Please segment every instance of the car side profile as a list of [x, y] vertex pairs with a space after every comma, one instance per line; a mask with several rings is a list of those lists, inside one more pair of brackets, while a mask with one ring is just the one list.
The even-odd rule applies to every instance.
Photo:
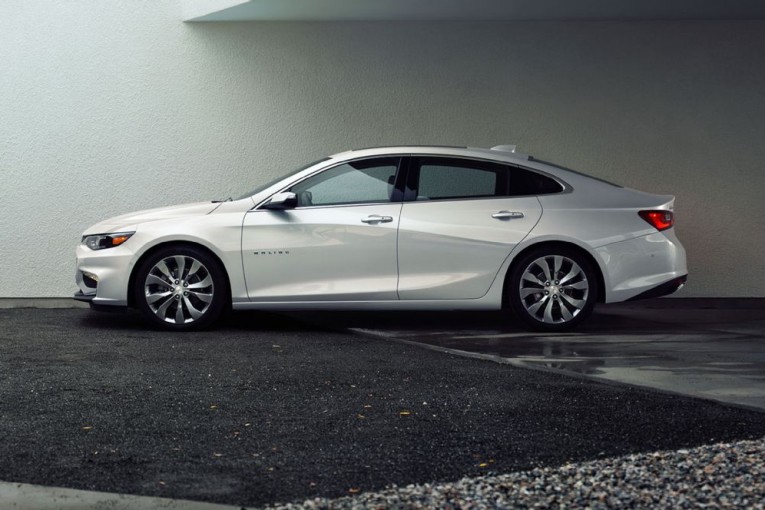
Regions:
[[666, 295], [679, 289], [687, 279], [686, 254], [674, 231], [674, 197], [632, 190], [515, 152], [514, 145], [490, 148], [399, 146], [346, 151], [316, 162], [232, 200], [199, 203], [142, 211], [113, 218], [87, 228], [77, 249], [76, 280], [80, 290], [74, 297], [98, 308], [131, 306], [140, 309], [151, 323], [174, 331], [208, 327], [229, 307], [238, 310], [512, 310], [529, 328], [556, 332], [574, 327], [588, 316], [597, 302], [614, 302]]

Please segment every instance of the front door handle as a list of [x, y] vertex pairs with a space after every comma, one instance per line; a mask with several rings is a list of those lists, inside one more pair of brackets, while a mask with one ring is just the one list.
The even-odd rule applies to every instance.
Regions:
[[367, 217], [362, 219], [361, 218], [361, 222], [369, 224], [387, 223], [393, 221], [393, 217], [389, 216], [371, 215]]
[[496, 219], [506, 220], [513, 219], [519, 219], [524, 217], [524, 214], [521, 212], [514, 212], [503, 210], [492, 214], [492, 217]]

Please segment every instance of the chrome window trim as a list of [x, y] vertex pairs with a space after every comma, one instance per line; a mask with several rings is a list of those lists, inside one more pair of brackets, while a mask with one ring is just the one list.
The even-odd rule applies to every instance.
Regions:
[[[371, 155], [338, 161], [325, 167], [317, 169], [309, 174], [295, 181], [291, 182], [284, 187], [273, 193], [253, 207], [249, 212], [267, 210], [262, 208], [275, 194], [280, 193], [320, 173], [341, 165], [363, 160], [381, 158], [395, 158], [432, 157], [458, 159], [499, 164], [543, 175], [559, 184], [563, 188], [559, 192], [528, 195], [495, 196], [487, 197], [472, 197], [437, 199], [420, 201], [414, 200], [409, 200], [382, 202], [357, 202], [353, 203], [296, 207], [292, 210], [320, 209], [334, 207], [347, 207], [363, 205], [380, 205], [398, 203], [418, 203], [460, 201], [470, 200], [507, 199], [530, 197], [547, 196], [572, 193], [574, 189], [571, 185], [556, 176], [542, 170], [525, 166], [514, 162], [498, 159], [484, 158], [472, 155], [461, 155], [418, 152], [402, 153]], [[402, 169], [400, 162], [396, 174], [397, 180]], [[536, 164], [545, 165], [543, 163], [532, 160]]]
[[[280, 212], [289, 211], [298, 211], [316, 209], [339, 208], [371, 206], [390, 205], [399, 205], [404, 202], [363, 202], [344, 204], [334, 204], [310, 206], [297, 207], [290, 209], [285, 209]], [[261, 209], [254, 209], [247, 212], [275, 212], [272, 210], [263, 208]]]
[[[410, 153], [409, 157], [434, 157], [459, 159], [500, 164], [510, 167], [519, 168], [519, 169], [542, 175], [558, 183], [563, 189], [560, 191], [552, 193], [545, 193], [530, 195], [514, 195], [486, 197], [467, 197], [456, 199], [433, 199], [432, 201], [444, 202], [454, 200], [477, 200], [489, 198], [497, 199], [506, 198], [519, 198], [537, 196], [547, 196], [571, 193], [575, 190], [571, 185], [556, 176], [535, 168], [530, 168], [517, 163], [503, 160], [484, 158], [473, 156], [451, 155], [447, 155], [428, 153]], [[413, 203], [418, 202], [415, 200], [405, 200], [406, 203]], [[544, 165], [544, 163], [536, 163]]]

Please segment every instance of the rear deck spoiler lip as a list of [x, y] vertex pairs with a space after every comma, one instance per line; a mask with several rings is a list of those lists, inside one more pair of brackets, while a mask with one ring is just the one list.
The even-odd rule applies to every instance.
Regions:
[[656, 206], [656, 209], [666, 209], [672, 211], [674, 210], [674, 205], [676, 198], [674, 195], [656, 195], [662, 201], [661, 205]]

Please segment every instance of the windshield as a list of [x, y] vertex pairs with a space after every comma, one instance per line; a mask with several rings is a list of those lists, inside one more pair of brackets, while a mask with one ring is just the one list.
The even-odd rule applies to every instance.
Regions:
[[266, 189], [274, 185], [280, 181], [294, 175], [322, 162], [332, 158], [326, 157], [303, 166], [295, 170], [284, 175], [278, 177], [266, 183], [261, 185], [237, 198], [235, 200], [239, 200], [250, 197], [265, 190]]

